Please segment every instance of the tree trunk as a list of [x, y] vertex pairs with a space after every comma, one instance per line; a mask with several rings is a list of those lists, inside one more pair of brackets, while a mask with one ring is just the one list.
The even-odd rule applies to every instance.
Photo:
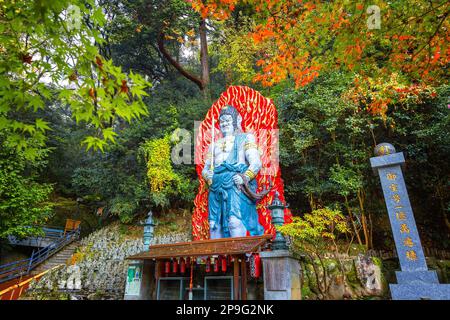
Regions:
[[359, 231], [358, 231], [354, 221], [354, 217], [351, 210], [350, 205], [349, 205], [347, 196], [344, 196], [345, 201], [345, 205], [349, 214], [350, 220], [356, 236], [357, 237], [358, 243], [359, 245], [363, 245], [361, 238], [360, 239]]

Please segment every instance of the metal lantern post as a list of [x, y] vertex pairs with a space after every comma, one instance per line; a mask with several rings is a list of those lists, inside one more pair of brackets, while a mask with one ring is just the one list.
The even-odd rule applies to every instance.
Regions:
[[144, 233], [143, 237], [144, 243], [144, 250], [148, 250], [149, 246], [150, 246], [151, 240], [153, 237], [154, 229], [155, 225], [153, 221], [152, 212], [153, 211], [149, 211], [148, 215], [143, 225], [144, 225]]
[[[272, 202], [268, 207], [269, 210], [271, 210], [272, 223], [273, 223], [275, 227], [283, 225], [285, 221], [284, 218], [284, 209], [288, 207], [283, 204], [279, 198], [278, 192], [276, 192], [274, 198]], [[280, 231], [276, 230], [276, 235], [272, 247], [275, 250], [287, 250], [288, 248], [286, 244], [286, 240]]]

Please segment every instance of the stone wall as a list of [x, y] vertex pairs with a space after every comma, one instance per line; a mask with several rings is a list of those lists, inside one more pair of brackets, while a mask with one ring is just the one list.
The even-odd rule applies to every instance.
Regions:
[[316, 261], [314, 266], [309, 262], [302, 260], [301, 264], [303, 272], [302, 285], [302, 298], [307, 300], [326, 299], [340, 300], [341, 299], [381, 299], [388, 298], [388, 286], [382, 271], [383, 267], [380, 259], [362, 255], [354, 257], [350, 257], [338, 260], [330, 258], [323, 259], [323, 268], [320, 261]]
[[[126, 273], [128, 261], [124, 258], [143, 251], [142, 231], [131, 237], [123, 233], [121, 225], [114, 224], [94, 232], [80, 241], [80, 246], [75, 252], [69, 264], [44, 276], [41, 280], [31, 284], [29, 289], [23, 299], [89, 299], [118, 300], [123, 299], [125, 287]], [[156, 237], [152, 240], [152, 244], [158, 244], [179, 242], [192, 240], [190, 233], [171, 233]]]
[[[311, 263], [304, 260], [301, 261], [302, 273], [302, 298], [307, 300], [326, 299], [390, 299], [389, 283], [396, 283], [395, 271], [401, 270], [397, 259], [389, 259], [383, 260], [379, 258], [368, 255], [360, 254], [356, 256], [351, 256], [341, 257], [339, 261], [332, 258], [325, 258], [323, 262], [327, 274], [325, 278], [323, 270], [319, 261], [315, 263], [316, 271]], [[440, 283], [449, 283], [450, 275], [450, 260], [446, 260], [431, 258], [427, 258], [427, 264], [428, 268], [437, 272]], [[319, 290], [317, 283], [324, 289], [326, 284], [327, 290]], [[342, 268], [344, 272], [341, 271], [340, 263], [342, 263]]]

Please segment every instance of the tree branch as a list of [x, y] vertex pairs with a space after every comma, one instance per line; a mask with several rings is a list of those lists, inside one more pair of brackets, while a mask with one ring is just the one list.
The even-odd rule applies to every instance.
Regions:
[[199, 87], [201, 91], [203, 91], [205, 87], [205, 85], [201, 79], [191, 74], [184, 69], [168, 52], [164, 46], [164, 34], [165, 33], [161, 32], [158, 37], [158, 48], [163, 55], [169, 62], [172, 66], [173, 66], [185, 77], [193, 82]]

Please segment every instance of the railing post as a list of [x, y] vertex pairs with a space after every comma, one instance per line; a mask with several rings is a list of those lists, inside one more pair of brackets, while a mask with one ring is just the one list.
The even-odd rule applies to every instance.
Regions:
[[28, 263], [27, 273], [25, 274], [29, 274], [31, 270], [31, 268], [33, 261], [34, 253], [35, 251], [33, 250], [31, 255], [29, 265]]

